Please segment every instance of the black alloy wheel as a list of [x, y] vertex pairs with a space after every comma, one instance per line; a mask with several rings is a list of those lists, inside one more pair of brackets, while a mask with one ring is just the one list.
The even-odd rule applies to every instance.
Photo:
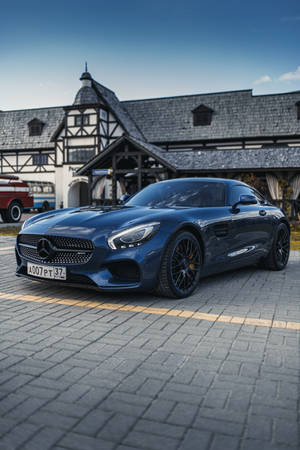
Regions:
[[289, 258], [290, 244], [290, 236], [288, 231], [286, 227], [282, 227], [279, 231], [277, 235], [276, 244], [276, 255], [277, 261], [279, 265], [286, 266], [287, 263]]
[[285, 223], [280, 223], [276, 230], [275, 235], [271, 249], [267, 257], [262, 260], [262, 266], [267, 269], [272, 270], [278, 271], [284, 269], [288, 263], [290, 250], [290, 233], [288, 228]]
[[191, 295], [197, 286], [199, 281], [202, 263], [202, 254], [199, 242], [195, 236], [189, 232], [184, 231], [176, 234], [174, 238], [169, 242], [166, 248], [162, 259], [158, 285], [156, 291], [157, 294], [173, 298], [183, 298]]

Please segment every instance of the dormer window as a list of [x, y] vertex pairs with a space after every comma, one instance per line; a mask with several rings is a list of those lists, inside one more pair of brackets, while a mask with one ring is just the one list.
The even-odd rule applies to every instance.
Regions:
[[297, 119], [298, 120], [300, 120], [300, 101], [299, 101], [294, 105], [296, 105]]
[[193, 125], [196, 126], [206, 126], [211, 124], [212, 119], [212, 115], [214, 111], [210, 108], [205, 106], [206, 105], [200, 105], [192, 111], [193, 115]]
[[85, 114], [80, 114], [82, 115], [76, 115], [75, 118], [75, 126], [78, 126], [89, 125], [89, 115]]
[[35, 118], [28, 123], [29, 132], [29, 136], [39, 136], [43, 133], [42, 132], [44, 126], [44, 123], [38, 119]]

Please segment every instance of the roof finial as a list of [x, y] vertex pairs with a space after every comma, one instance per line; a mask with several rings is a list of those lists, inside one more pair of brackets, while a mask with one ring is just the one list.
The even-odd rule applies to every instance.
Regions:
[[88, 69], [87, 62], [85, 62], [85, 72], [88, 72]]

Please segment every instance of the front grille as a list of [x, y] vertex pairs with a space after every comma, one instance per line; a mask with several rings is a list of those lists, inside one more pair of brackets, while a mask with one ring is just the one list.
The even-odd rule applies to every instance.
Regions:
[[18, 238], [19, 243], [37, 246], [38, 241], [43, 238], [48, 239], [56, 248], [61, 249], [89, 250], [93, 250], [93, 245], [92, 241], [86, 239], [78, 238], [74, 238], [59, 236], [36, 235], [26, 234], [21, 234]]
[[[32, 235], [28, 234], [21, 234], [18, 238], [18, 245], [20, 253], [24, 258], [32, 260], [32, 261], [47, 264], [63, 264], [67, 265], [76, 264], [82, 264], [87, 263], [90, 259], [94, 248], [93, 244], [90, 240], [78, 238], [73, 238], [58, 236]], [[43, 238], [49, 240], [54, 248], [54, 255], [45, 260], [38, 253], [37, 248], [38, 242]]]

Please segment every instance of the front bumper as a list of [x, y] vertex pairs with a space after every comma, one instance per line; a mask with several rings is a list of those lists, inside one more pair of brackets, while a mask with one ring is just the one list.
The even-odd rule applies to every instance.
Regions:
[[[35, 277], [27, 274], [27, 262], [43, 265], [43, 263], [38, 262], [21, 255], [20, 248], [16, 244], [16, 256], [17, 266], [16, 275], [22, 277], [36, 281], [44, 282], [64, 286], [71, 286], [95, 289], [101, 291], [126, 291], [126, 290], [151, 292], [155, 287], [157, 282], [162, 252], [167, 238], [163, 233], [157, 233], [152, 239], [137, 247], [119, 250], [111, 250], [107, 245], [103, 238], [93, 241], [95, 247], [92, 256], [88, 262], [83, 264], [55, 264], [55, 266], [61, 266], [66, 267], [67, 273], [67, 279], [64, 281]], [[45, 261], [44, 265], [48, 265]]]

